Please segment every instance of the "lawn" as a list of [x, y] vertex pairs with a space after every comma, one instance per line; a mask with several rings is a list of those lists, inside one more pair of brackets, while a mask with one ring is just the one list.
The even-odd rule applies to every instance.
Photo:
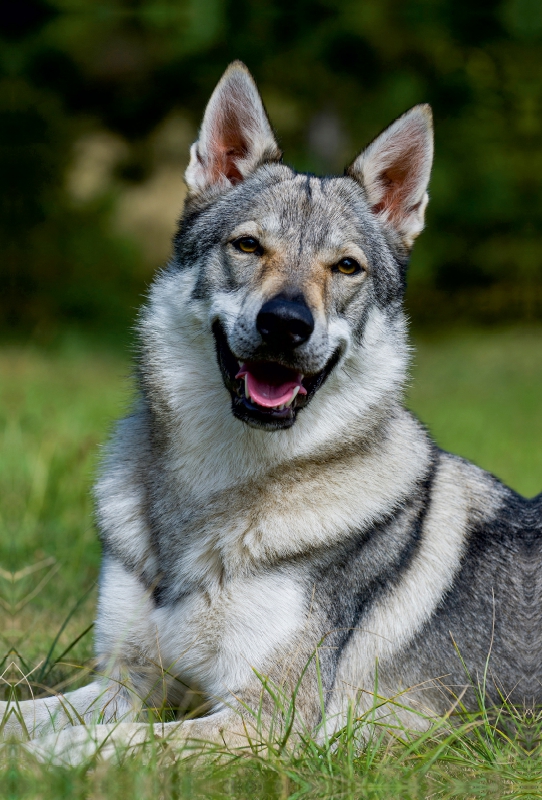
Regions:
[[[128, 356], [68, 337], [55, 348], [5, 346], [0, 353], [0, 414], [3, 443], [0, 460], [1, 524], [0, 594], [5, 622], [1, 630], [6, 666], [14, 661], [9, 680], [34, 670], [31, 679], [48, 686], [85, 680], [78, 666], [89, 662], [92, 654], [92, 623], [100, 555], [92, 521], [91, 484], [101, 446], [114, 420], [128, 407], [131, 391]], [[357, 756], [347, 739], [327, 750], [309, 742], [295, 757], [272, 752], [263, 760], [256, 758], [211, 768], [174, 766], [169, 754], [154, 753], [147, 764], [130, 757], [119, 767], [98, 766], [90, 771], [45, 770], [32, 765], [23, 771], [16, 765], [12, 751], [0, 790], [2, 796], [17, 797], [243, 797], [479, 797], [535, 797], [542, 772], [540, 757], [526, 758], [524, 745], [510, 742], [483, 725], [481, 731], [447, 740], [444, 728], [409, 744], [374, 739]], [[408, 403], [433, 433], [439, 445], [474, 461], [529, 497], [542, 489], [542, 327], [499, 330], [454, 331], [417, 337]]]

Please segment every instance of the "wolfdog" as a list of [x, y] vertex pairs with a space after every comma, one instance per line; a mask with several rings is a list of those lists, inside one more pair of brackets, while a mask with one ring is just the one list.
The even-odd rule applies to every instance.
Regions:
[[99, 679], [75, 692], [18, 704], [6, 727], [14, 732], [23, 720], [31, 735], [70, 751], [92, 731], [94, 743], [143, 740], [150, 728], [137, 714], [164, 703], [177, 710], [179, 721], [155, 725], [155, 734], [233, 744], [245, 741], [252, 707], [264, 729], [273, 713], [262, 685], [296, 693], [295, 728], [339, 730], [352, 706], [361, 714], [373, 703], [376, 679], [380, 698], [402, 697], [395, 714], [409, 722], [406, 704], [426, 719], [445, 713], [458, 700], [473, 705], [476, 683], [486, 676], [492, 703], [507, 698], [527, 705], [541, 702], [541, 500], [526, 500], [471, 463], [440, 450], [402, 401], [410, 354], [403, 304], [406, 268], [413, 242], [423, 228], [433, 149], [431, 110], [426, 104], [408, 110], [361, 152], [341, 176], [320, 178], [286, 167], [252, 77], [239, 61], [229, 67], [210, 98], [186, 173], [188, 193], [169, 265], [156, 277], [138, 321], [137, 401], [112, 438], [96, 489], [97, 519], [104, 551], [95, 636]]

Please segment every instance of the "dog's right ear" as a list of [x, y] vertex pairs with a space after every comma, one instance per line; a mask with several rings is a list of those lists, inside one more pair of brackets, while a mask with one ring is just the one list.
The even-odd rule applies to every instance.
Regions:
[[227, 69], [214, 91], [206, 108], [198, 139], [191, 147], [191, 158], [184, 177], [191, 195], [197, 195], [210, 188], [223, 191], [242, 181], [262, 163], [281, 160], [282, 155], [274, 136], [256, 85], [247, 68], [239, 61], [235, 61]]

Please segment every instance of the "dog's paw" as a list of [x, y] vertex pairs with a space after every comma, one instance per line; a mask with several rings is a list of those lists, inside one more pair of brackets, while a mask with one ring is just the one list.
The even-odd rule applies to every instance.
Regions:
[[153, 740], [153, 726], [145, 723], [112, 723], [110, 724], [73, 726], [54, 733], [34, 739], [22, 745], [23, 749], [41, 762], [68, 767], [81, 765], [98, 758], [108, 760], [118, 760]]

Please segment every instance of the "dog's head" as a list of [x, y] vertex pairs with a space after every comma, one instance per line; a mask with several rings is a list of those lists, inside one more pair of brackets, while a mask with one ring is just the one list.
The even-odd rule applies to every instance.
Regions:
[[233, 415], [252, 426], [274, 431], [292, 426], [301, 410], [309, 404], [333, 370], [340, 369], [352, 347], [361, 345], [370, 310], [376, 307], [390, 319], [400, 313], [406, 265], [413, 241], [422, 229], [432, 157], [432, 126], [429, 106], [417, 106], [399, 118], [354, 160], [343, 176], [322, 178], [297, 173], [281, 163], [281, 154], [253, 79], [241, 63], [230, 65], [209, 101], [197, 142], [192, 147], [186, 177], [189, 193], [177, 237], [174, 269], [194, 274], [189, 301], [207, 309], [201, 318], [214, 340], [221, 377], [231, 396]]

